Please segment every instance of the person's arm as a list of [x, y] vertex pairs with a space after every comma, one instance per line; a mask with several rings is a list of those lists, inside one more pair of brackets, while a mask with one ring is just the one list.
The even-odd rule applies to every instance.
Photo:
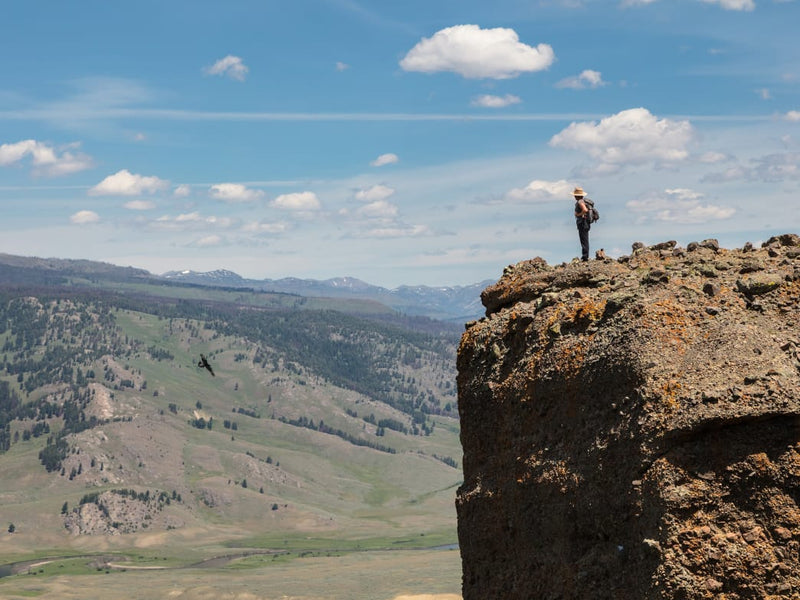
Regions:
[[588, 214], [588, 209], [586, 205], [582, 200], [578, 200], [576, 204], [575, 215], [577, 217], [584, 217]]

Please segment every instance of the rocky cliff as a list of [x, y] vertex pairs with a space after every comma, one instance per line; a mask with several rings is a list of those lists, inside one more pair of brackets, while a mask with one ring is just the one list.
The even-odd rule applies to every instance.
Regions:
[[636, 243], [630, 256], [553, 266], [538, 258], [507, 268], [500, 280], [481, 294], [487, 317], [467, 325], [458, 354], [458, 385], [465, 478], [456, 500], [465, 600], [800, 598], [800, 236], [783, 234], [758, 247], [724, 250], [713, 239], [679, 248], [673, 241], [649, 247]]

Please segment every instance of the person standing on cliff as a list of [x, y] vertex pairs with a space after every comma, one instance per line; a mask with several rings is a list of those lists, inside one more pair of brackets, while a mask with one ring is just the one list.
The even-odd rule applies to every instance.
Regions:
[[579, 186], [574, 189], [573, 194], [575, 201], [574, 213], [581, 247], [581, 261], [589, 261], [589, 233], [591, 226], [591, 212], [584, 200], [586, 195], [583, 189]]

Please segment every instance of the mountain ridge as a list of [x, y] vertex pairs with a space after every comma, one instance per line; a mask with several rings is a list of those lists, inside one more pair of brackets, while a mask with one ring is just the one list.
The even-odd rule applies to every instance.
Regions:
[[[0, 252], [0, 272], [8, 282], [31, 277], [32, 272], [49, 281], [55, 276], [101, 277], [116, 281], [154, 281], [236, 289], [246, 289], [307, 297], [325, 297], [343, 299], [372, 300], [406, 315], [427, 317], [450, 322], [464, 322], [478, 317], [482, 311], [479, 293], [493, 281], [489, 280], [466, 286], [444, 286], [402, 285], [392, 289], [377, 286], [349, 276], [338, 277], [321, 280], [290, 277], [278, 279], [248, 279], [226, 268], [205, 272], [190, 270], [173, 270], [157, 275], [141, 268], [117, 266], [111, 263], [81, 259], [26, 257]], [[28, 274], [20, 274], [19, 269], [29, 269]]]

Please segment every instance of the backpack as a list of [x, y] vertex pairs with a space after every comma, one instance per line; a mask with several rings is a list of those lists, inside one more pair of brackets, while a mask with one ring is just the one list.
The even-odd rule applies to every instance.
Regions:
[[594, 203], [590, 198], [584, 197], [583, 201], [589, 211], [586, 218], [590, 223], [594, 223], [598, 221], [600, 217], [597, 209], [595, 208]]

